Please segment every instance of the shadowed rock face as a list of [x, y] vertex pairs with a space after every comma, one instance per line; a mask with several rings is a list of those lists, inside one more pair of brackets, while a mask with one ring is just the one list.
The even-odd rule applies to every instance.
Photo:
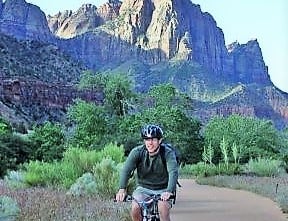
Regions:
[[21, 39], [31, 39], [43, 41], [52, 41], [54, 38], [48, 27], [48, 24], [44, 13], [41, 11], [39, 7], [32, 4], [26, 3], [25, 0], [6, 0], [5, 3], [1, 3], [2, 11], [0, 7], [0, 28], [1, 32], [14, 36]]
[[[36, 6], [27, 3], [23, 0], [7, 0], [2, 6], [0, 25], [0, 31], [20, 39], [36, 39], [50, 42], [57, 45], [76, 59], [84, 63], [90, 68], [97, 70], [108, 64], [117, 65], [132, 58], [141, 60], [149, 64], [154, 64], [172, 59], [181, 59], [194, 61], [202, 65], [213, 74], [232, 78], [236, 82], [249, 83], [253, 82], [267, 84], [270, 80], [262, 55], [260, 47], [256, 39], [243, 45], [235, 43], [226, 48], [223, 33], [209, 13], [203, 13], [198, 5], [193, 4], [188, 0], [127, 0], [122, 3], [116, 0], [108, 2], [99, 8], [90, 4], [83, 4], [76, 12], [68, 11], [60, 12], [53, 16], [47, 16], [48, 24], [43, 12]], [[55, 36], [68, 40], [56, 40]]]
[[[28, 125], [32, 122], [36, 122], [40, 123], [46, 120], [58, 121], [62, 121], [69, 105], [73, 104], [74, 100], [78, 98], [87, 101], [93, 102], [97, 104], [103, 104], [103, 94], [101, 90], [80, 90], [71, 85], [45, 83], [38, 80], [30, 80], [23, 78], [0, 78], [0, 99], [2, 107], [0, 110], [0, 114], [16, 124], [14, 121], [23, 122]], [[11, 111], [7, 111], [10, 109], [15, 109], [18, 113]], [[18, 117], [14, 118], [16, 114]]]
[[[284, 125], [288, 122], [287, 115], [287, 94], [283, 93], [273, 86], [266, 67], [258, 41], [255, 39], [241, 45], [235, 42], [226, 47], [223, 33], [209, 13], [203, 13], [199, 5], [195, 5], [189, 0], [126, 0], [122, 2], [115, 0], [110, 0], [99, 8], [90, 4], [84, 4], [76, 12], [64, 11], [52, 16], [48, 14], [47, 21], [43, 12], [36, 6], [27, 3], [23, 0], [8, 0], [0, 5], [0, 31], [20, 39], [34, 39], [54, 44], [56, 48], [67, 54], [90, 69], [97, 71], [107, 68], [115, 68], [130, 60], [140, 61], [145, 66], [150, 67], [172, 61], [186, 61], [191, 64], [196, 63], [206, 71], [205, 75], [197, 71], [185, 70], [181, 72], [176, 70], [171, 74], [169, 68], [164, 72], [157, 75], [146, 69], [135, 74], [135, 80], [138, 87], [152, 85], [151, 78], [157, 78], [157, 83], [172, 82], [180, 89], [189, 93], [193, 99], [197, 96], [197, 102], [202, 102], [203, 94], [218, 94], [213, 84], [230, 84], [233, 91], [238, 84], [247, 85], [250, 90], [241, 90], [242, 93], [226, 92], [230, 95], [200, 107], [196, 111], [201, 118], [205, 120], [214, 115], [227, 115], [233, 113], [272, 119], [278, 124]], [[36, 104], [40, 99], [44, 106], [61, 108], [65, 106], [60, 102], [66, 100], [65, 90], [70, 90], [62, 81], [63, 89], [58, 88], [60, 94], [58, 98], [47, 96], [45, 86], [40, 90], [37, 84], [31, 84], [43, 95], [35, 96]], [[9, 100], [16, 102], [25, 100], [14, 94]], [[205, 85], [207, 81], [214, 81], [208, 85]], [[195, 78], [200, 73], [201, 77]], [[219, 85], [217, 90], [222, 90]], [[26, 84], [22, 83], [21, 88]]]

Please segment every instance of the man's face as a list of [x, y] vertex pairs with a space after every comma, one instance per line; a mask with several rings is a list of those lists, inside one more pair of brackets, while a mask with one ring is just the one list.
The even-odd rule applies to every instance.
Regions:
[[163, 139], [153, 138], [146, 138], [145, 140], [144, 138], [144, 142], [147, 149], [149, 153], [157, 153], [154, 151], [156, 151], [162, 140]]

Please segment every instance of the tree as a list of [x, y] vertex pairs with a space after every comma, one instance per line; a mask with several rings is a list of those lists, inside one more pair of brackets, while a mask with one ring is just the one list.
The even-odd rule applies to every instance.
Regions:
[[123, 118], [118, 120], [118, 142], [123, 142], [125, 149], [128, 148], [128, 150], [136, 144], [141, 142], [140, 131], [142, 126], [149, 123], [157, 124], [164, 128], [165, 141], [171, 143], [179, 149], [182, 157], [181, 161], [188, 163], [194, 163], [201, 160], [202, 148], [202, 139], [200, 132], [201, 125], [199, 121], [190, 117], [186, 113], [186, 106], [181, 101], [181, 96], [172, 85], [168, 84], [169, 85], [161, 85], [153, 87], [148, 93], [147, 100], [152, 99], [152, 102], [142, 102], [144, 103], [139, 109], [139, 111]]
[[1, 163], [0, 172], [0, 177], [4, 176], [7, 170], [16, 170], [20, 164], [21, 164], [28, 161], [29, 160], [31, 156], [32, 150], [31, 144], [28, 139], [12, 133], [8, 133], [10, 134], [0, 134], [0, 165]]
[[102, 88], [105, 96], [104, 102], [106, 111], [110, 113], [111, 115], [122, 116], [126, 115], [128, 113], [131, 101], [135, 96], [134, 92], [133, 94], [132, 84], [128, 77], [122, 74], [111, 74], [113, 73], [103, 74], [101, 73], [95, 74], [87, 72], [81, 78], [79, 85], [80, 88], [87, 88], [89, 89]]
[[32, 156], [34, 160], [38, 160], [48, 162], [53, 162], [51, 161], [62, 159], [62, 155], [65, 150], [65, 138], [64, 133], [60, 124], [54, 124], [50, 122], [47, 122], [43, 125], [36, 126], [31, 134], [29, 134], [29, 138], [31, 141], [33, 145], [33, 149]]
[[275, 129], [270, 121], [249, 117], [245, 117], [238, 115], [231, 115], [227, 118], [221, 117], [216, 117], [212, 118], [206, 126], [204, 130], [205, 143], [207, 146], [210, 142], [215, 151], [215, 161], [218, 162], [221, 158], [220, 144], [222, 139], [225, 139], [225, 141], [230, 148], [236, 145], [241, 151], [246, 150], [245, 155], [241, 160], [247, 162], [251, 156], [252, 158], [260, 156], [274, 156], [279, 152], [279, 148], [281, 145], [277, 130]]
[[12, 132], [12, 128], [10, 124], [4, 120], [5, 119], [0, 118], [0, 135], [11, 134]]
[[70, 140], [73, 145], [86, 149], [92, 149], [102, 144], [106, 141], [104, 137], [108, 134], [109, 128], [108, 119], [107, 115], [103, 106], [98, 106], [95, 104], [91, 103], [81, 100], [76, 100], [74, 105], [71, 105], [68, 109], [68, 117], [70, 121], [74, 124], [74, 131]]

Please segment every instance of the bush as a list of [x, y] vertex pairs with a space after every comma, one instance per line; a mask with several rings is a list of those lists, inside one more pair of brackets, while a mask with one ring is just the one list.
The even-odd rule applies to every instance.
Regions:
[[282, 163], [280, 160], [276, 160], [265, 158], [258, 158], [256, 159], [250, 159], [248, 163], [244, 166], [244, 169], [245, 173], [254, 174], [258, 176], [266, 176], [268, 177], [273, 176], [277, 176], [286, 172], [283, 167], [282, 169]]
[[76, 148], [72, 147], [65, 151], [63, 161], [71, 164], [74, 165], [78, 172], [81, 174], [88, 172], [92, 172], [94, 164], [95, 165], [98, 161], [99, 163], [99, 153], [95, 150], [90, 150], [90, 151], [80, 148]]
[[186, 165], [182, 167], [181, 166], [180, 173], [182, 175], [190, 175], [194, 176], [205, 177], [217, 175], [232, 175], [237, 174], [240, 172], [240, 168], [238, 164], [225, 164], [221, 163], [217, 165], [211, 164], [207, 164], [203, 162], [198, 162], [200, 163], [190, 165]]
[[180, 172], [182, 175], [183, 173], [189, 175], [198, 176], [202, 177], [202, 176], [206, 177], [207, 176], [211, 176], [217, 174], [217, 167], [213, 164], [207, 164], [203, 162], [200, 162], [196, 164], [185, 165], [182, 169], [181, 167]]
[[38, 160], [48, 162], [52, 162], [56, 160], [62, 159], [65, 148], [64, 142], [65, 142], [64, 138], [64, 134], [62, 130], [61, 125], [57, 124], [53, 124], [50, 122], [46, 122], [43, 126], [35, 127], [33, 132], [29, 136], [30, 139], [33, 144], [33, 151], [32, 155], [34, 160]]
[[120, 169], [117, 165], [115, 161], [114, 161], [110, 158], [105, 158], [99, 163], [97, 163], [93, 169], [93, 175], [95, 176], [96, 182], [96, 189], [98, 194], [103, 197], [111, 197], [115, 194], [118, 189], [119, 177], [119, 169]]
[[57, 162], [51, 163], [36, 161], [32, 161], [28, 164], [25, 164], [24, 166], [26, 170], [25, 175], [25, 182], [30, 185], [33, 186], [45, 186], [49, 185], [60, 186], [67, 188], [69, 188], [76, 180], [82, 173], [78, 170], [76, 165], [66, 162]]
[[20, 213], [20, 209], [16, 201], [10, 197], [6, 196], [1, 196], [0, 199], [0, 220], [11, 221], [11, 220], [15, 220], [19, 214]]
[[221, 163], [217, 165], [217, 175], [235, 175], [240, 173], [240, 165], [238, 164], [231, 164], [231, 163], [229, 164]]
[[99, 153], [99, 159], [110, 158], [117, 163], [125, 162], [123, 161], [125, 160], [124, 153], [124, 148], [121, 144], [121, 146], [119, 146], [115, 144], [110, 143], [110, 144], [105, 145], [104, 149], [102, 149]]
[[95, 180], [94, 176], [90, 173], [86, 173], [76, 180], [76, 181], [77, 182], [72, 185], [67, 193], [68, 194], [74, 196], [88, 196], [92, 194], [96, 193], [96, 189], [97, 189]]
[[6, 174], [7, 170], [13, 170], [17, 169], [19, 165], [29, 160], [31, 152], [32, 151], [30, 142], [25, 139], [22, 137], [15, 134], [9, 134], [11, 133], [4, 135], [0, 135], [0, 160], [1, 164], [0, 171], [0, 177], [2, 177]]
[[4, 175], [4, 180], [6, 184], [10, 187], [18, 189], [18, 188], [22, 188], [26, 187], [25, 181], [24, 177], [23, 172], [17, 171], [9, 171], [5, 177]]

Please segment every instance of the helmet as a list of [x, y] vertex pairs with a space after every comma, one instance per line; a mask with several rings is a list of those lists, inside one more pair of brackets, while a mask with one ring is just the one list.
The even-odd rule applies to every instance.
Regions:
[[151, 138], [157, 138], [159, 139], [163, 137], [163, 130], [161, 129], [162, 128], [156, 125], [151, 124], [144, 126], [142, 129], [141, 133], [142, 139]]

